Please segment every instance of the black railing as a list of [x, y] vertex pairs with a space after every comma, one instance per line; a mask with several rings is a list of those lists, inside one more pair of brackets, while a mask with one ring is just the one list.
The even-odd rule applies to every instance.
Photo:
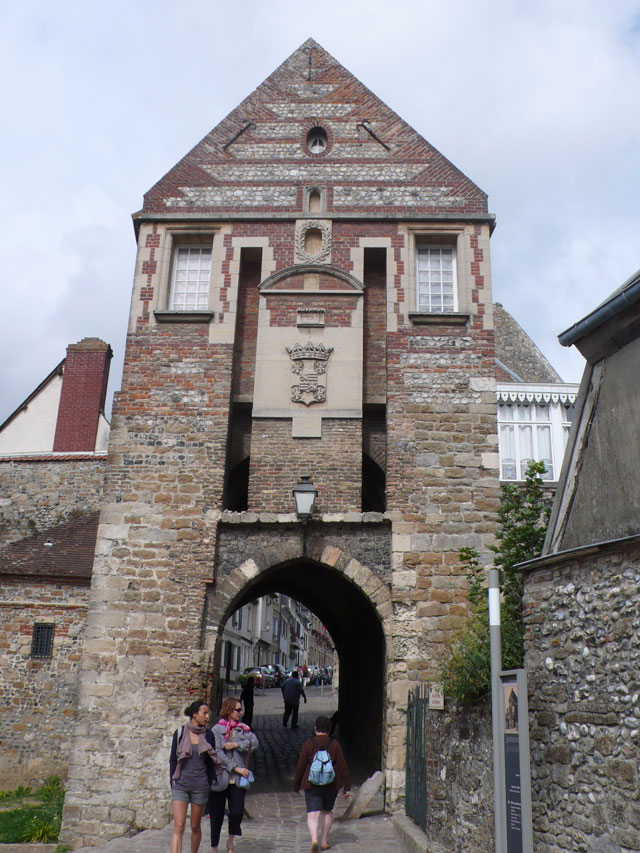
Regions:
[[409, 692], [407, 714], [406, 769], [406, 784], [405, 807], [406, 814], [425, 831], [427, 822], [427, 758], [426, 735], [426, 721], [428, 705], [428, 685], [419, 685]]

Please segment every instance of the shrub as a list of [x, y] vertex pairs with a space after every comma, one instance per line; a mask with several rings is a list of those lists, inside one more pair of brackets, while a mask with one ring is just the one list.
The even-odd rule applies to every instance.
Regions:
[[[499, 572], [501, 600], [502, 665], [504, 669], [522, 668], [524, 660], [524, 628], [522, 612], [523, 577], [516, 564], [538, 556], [542, 550], [550, 513], [550, 503], [546, 497], [542, 476], [546, 470], [542, 462], [529, 462], [523, 485], [505, 484], [501, 487], [501, 502], [498, 516], [497, 545], [491, 548], [495, 554], [493, 565]], [[463, 547], [458, 554], [469, 581], [469, 599], [470, 615], [464, 626], [454, 635], [450, 650], [441, 667], [441, 678], [444, 691], [448, 695], [465, 702], [475, 702], [490, 691], [490, 640], [486, 586], [486, 569], [479, 564], [478, 553], [473, 549]]]

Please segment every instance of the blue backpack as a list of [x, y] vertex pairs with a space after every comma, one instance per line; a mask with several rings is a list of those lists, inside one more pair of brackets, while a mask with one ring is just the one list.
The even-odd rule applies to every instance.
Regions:
[[326, 749], [317, 749], [310, 766], [309, 775], [309, 781], [315, 785], [321, 786], [330, 784], [335, 778], [335, 772], [330, 755]]

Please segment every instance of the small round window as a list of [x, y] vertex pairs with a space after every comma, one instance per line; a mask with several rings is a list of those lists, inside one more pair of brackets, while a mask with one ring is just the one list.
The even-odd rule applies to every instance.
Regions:
[[309, 132], [307, 136], [307, 146], [311, 154], [322, 154], [326, 149], [328, 144], [326, 131], [320, 127], [314, 127]]

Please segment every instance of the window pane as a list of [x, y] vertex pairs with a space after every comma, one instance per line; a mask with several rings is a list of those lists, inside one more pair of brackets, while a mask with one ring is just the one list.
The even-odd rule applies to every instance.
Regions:
[[417, 250], [417, 307], [419, 311], [440, 313], [441, 312], [452, 312], [456, 309], [455, 298], [454, 271], [454, 248], [420, 246]]
[[175, 255], [174, 272], [172, 286], [172, 296], [170, 302], [170, 308], [174, 310], [202, 310], [208, 308], [208, 299], [211, 263], [211, 249], [207, 247], [178, 247]]

